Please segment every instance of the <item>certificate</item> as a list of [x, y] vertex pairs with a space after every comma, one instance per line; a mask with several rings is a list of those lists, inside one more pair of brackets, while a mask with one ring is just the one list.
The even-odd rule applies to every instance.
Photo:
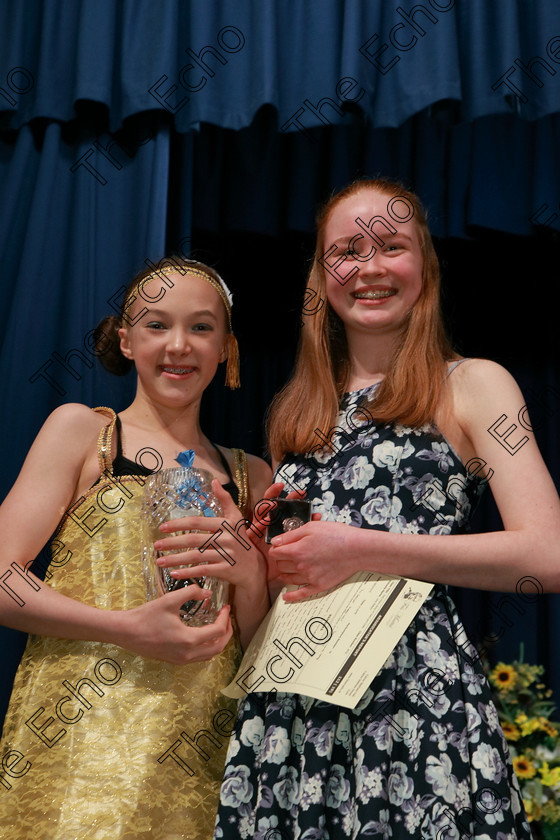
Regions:
[[250, 643], [236, 677], [221, 693], [239, 699], [249, 692], [278, 690], [301, 694], [349, 708], [355, 707], [432, 590], [434, 584], [395, 576], [359, 572], [331, 590], [298, 603], [286, 603], [281, 596], [285, 592], [299, 588], [294, 586], [284, 587]]

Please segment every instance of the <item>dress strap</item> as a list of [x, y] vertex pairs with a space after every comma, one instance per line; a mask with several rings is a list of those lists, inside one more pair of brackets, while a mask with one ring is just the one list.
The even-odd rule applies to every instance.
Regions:
[[120, 419], [117, 414], [114, 430], [116, 434], [117, 448], [116, 457], [120, 459], [123, 457], [122, 448], [122, 425]]
[[210, 441], [212, 445], [216, 451], [220, 459], [223, 468], [232, 483], [236, 483], [233, 476], [228, 462], [221, 451], [217, 445]]
[[466, 357], [458, 360], [455, 360], [448, 369], [447, 371], [446, 378], [454, 371], [456, 367], [457, 367], [464, 362], [470, 360], [470, 357]]
[[99, 413], [108, 414], [111, 418], [108, 424], [102, 428], [99, 434], [97, 443], [98, 461], [102, 475], [108, 473], [113, 474], [113, 466], [111, 456], [112, 435], [115, 427], [117, 416], [113, 409], [101, 406], [93, 409], [94, 411]]
[[234, 462], [235, 482], [239, 491], [238, 506], [245, 518], [250, 519], [252, 514], [250, 502], [249, 481], [247, 458], [246, 453], [241, 449], [232, 448]]

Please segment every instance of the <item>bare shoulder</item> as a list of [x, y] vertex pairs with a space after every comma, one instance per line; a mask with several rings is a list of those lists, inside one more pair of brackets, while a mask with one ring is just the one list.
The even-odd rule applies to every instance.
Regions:
[[459, 384], [463, 387], [479, 389], [493, 388], [497, 385], [503, 386], [514, 385], [517, 387], [514, 377], [501, 365], [489, 359], [477, 358], [469, 358], [459, 364], [452, 372], [449, 378], [450, 384]]
[[49, 416], [45, 422], [44, 427], [48, 425], [68, 431], [75, 429], [80, 429], [84, 430], [89, 428], [99, 430], [110, 422], [111, 417], [109, 411], [101, 413], [83, 404], [77, 403], [67, 403], [56, 408]]
[[[46, 420], [36, 437], [28, 453], [15, 484], [4, 502], [4, 508], [7, 517], [24, 508], [26, 499], [40, 499], [40, 506], [45, 512], [47, 529], [55, 526], [67, 506], [75, 495], [85, 463], [97, 458], [96, 441], [100, 430], [111, 419], [106, 415], [102, 415], [82, 404], [70, 403], [55, 409]], [[99, 475], [99, 468], [95, 462], [95, 468]], [[36, 500], [35, 507], [39, 505]]]
[[515, 379], [504, 367], [495, 362], [485, 359], [473, 358], [465, 361], [454, 369], [448, 379], [449, 386], [453, 395], [454, 409], [458, 419], [471, 417], [473, 413], [486, 415], [487, 411], [491, 413], [501, 408], [504, 412], [511, 411], [514, 407], [518, 413], [524, 405], [523, 396]]
[[247, 454], [248, 469], [251, 483], [255, 485], [258, 484], [260, 485], [265, 484], [265, 488], [271, 485], [272, 477], [272, 471], [270, 465], [263, 459], [251, 454]]
[[272, 483], [272, 471], [268, 463], [259, 457], [247, 453], [250, 494], [251, 502], [253, 506], [264, 497], [264, 493]]
[[510, 452], [516, 441], [519, 447], [531, 441], [531, 447], [525, 449], [525, 455], [535, 445], [526, 404], [522, 393], [514, 377], [501, 365], [486, 359], [468, 359], [453, 370], [447, 380], [452, 398], [454, 418], [464, 435], [470, 442], [477, 456], [498, 458], [491, 448]]
[[455, 416], [472, 445], [472, 453], [483, 463], [505, 530], [517, 531], [530, 528], [544, 532], [559, 534], [560, 502], [552, 480], [541, 455], [533, 433], [530, 416], [522, 393], [514, 377], [499, 364], [483, 359], [466, 360], [453, 371], [447, 380], [453, 394], [453, 408]]
[[109, 423], [111, 418], [108, 414], [96, 412], [87, 406], [77, 403], [68, 403], [57, 408], [49, 415], [35, 440], [40, 443], [45, 441], [50, 444], [56, 441], [61, 445], [67, 448], [80, 449], [82, 444], [86, 448], [92, 439], [98, 435], [101, 429]]
[[76, 403], [69, 403], [55, 409], [47, 418], [36, 437], [27, 457], [24, 467], [29, 463], [36, 464], [38, 460], [46, 465], [67, 463], [73, 465], [82, 464], [89, 451], [95, 452], [95, 443], [100, 431], [111, 420], [108, 415], [95, 412], [87, 406]]

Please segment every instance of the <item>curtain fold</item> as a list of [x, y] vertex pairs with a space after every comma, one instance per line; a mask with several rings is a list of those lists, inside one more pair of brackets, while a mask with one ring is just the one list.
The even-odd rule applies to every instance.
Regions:
[[[111, 149], [121, 168], [117, 169], [96, 146], [96, 136], [65, 138], [58, 122], [38, 127], [24, 126], [10, 142], [0, 140], [0, 263], [3, 267], [2, 277], [4, 328], [0, 337], [1, 373], [5, 405], [9, 407], [3, 418], [7, 434], [18, 428], [18, 442], [3, 454], [3, 490], [14, 481], [25, 453], [48, 412], [62, 402], [75, 401], [93, 405], [118, 394], [119, 406], [132, 394], [133, 383], [114, 382], [94, 360], [89, 333], [105, 314], [110, 314], [118, 304], [119, 291], [148, 260], [157, 261], [165, 251], [170, 135], [168, 125], [160, 126], [155, 137], [132, 157]], [[103, 177], [104, 184], [84, 166], [75, 167], [76, 162], [91, 152], [87, 162]]]
[[283, 132], [345, 122], [347, 105], [358, 107], [377, 128], [397, 126], [434, 103], [451, 100], [459, 106], [462, 120], [469, 121], [493, 114], [518, 114], [531, 121], [560, 111], [560, 5], [546, 0], [504, 0], [498, 4], [480, 0], [403, 0], [391, 2], [284, 0], [224, 0], [220, 2], [169, 0], [155, 4], [150, 0], [6, 0], [0, 10], [2, 72], [7, 74], [0, 97], [5, 123], [16, 129], [37, 116], [65, 122], [74, 119], [76, 104], [87, 99], [107, 107], [110, 130], [117, 131], [132, 114], [156, 108], [172, 115], [176, 131], [186, 132], [206, 122], [237, 130], [249, 124], [263, 103], [275, 106]]
[[[287, 135], [276, 132], [276, 114], [273, 108], [261, 108], [250, 127], [237, 131], [204, 124], [195, 138], [194, 215], [198, 228], [217, 232], [223, 224], [229, 229], [275, 235], [285, 230], [313, 232], [315, 210], [333, 190], [341, 188], [356, 177], [384, 175], [405, 181], [418, 191], [428, 210], [432, 234], [443, 237], [466, 237], [476, 227], [529, 236], [538, 226], [560, 230], [560, 193], [560, 115], [556, 114], [530, 124], [512, 116], [490, 116], [468, 124], [435, 119], [429, 109], [411, 118], [397, 129], [365, 127], [357, 116], [349, 126], [333, 126]], [[186, 183], [182, 192], [190, 192]]]

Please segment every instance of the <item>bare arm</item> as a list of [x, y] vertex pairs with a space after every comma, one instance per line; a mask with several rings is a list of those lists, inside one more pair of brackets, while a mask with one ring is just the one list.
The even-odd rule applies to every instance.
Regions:
[[[137, 653], [178, 663], [206, 659], [223, 649], [232, 632], [227, 607], [215, 624], [205, 628], [187, 628], [180, 619], [178, 609], [185, 598], [183, 593], [171, 593], [158, 600], [129, 611], [100, 610], [58, 593], [26, 570], [52, 534], [65, 511], [75, 498], [84, 474], [95, 469], [96, 442], [100, 429], [108, 421], [84, 406], [72, 404], [61, 407], [50, 415], [36, 439], [13, 488], [0, 509], [0, 530], [2, 550], [0, 561], [0, 621], [7, 626], [27, 632], [72, 639], [112, 642]], [[193, 588], [193, 597], [200, 597], [198, 586]]]
[[[537, 579], [541, 591], [560, 592], [560, 500], [531, 432], [520, 424], [519, 417], [525, 400], [512, 377], [500, 366], [482, 359], [465, 363], [453, 387], [455, 414], [477, 455], [494, 470], [490, 485], [503, 521], [505, 531], [471, 535], [436, 535], [399, 534], [355, 528], [337, 523], [314, 522], [279, 538], [273, 551], [284, 581], [296, 584], [311, 583], [309, 587], [285, 596], [287, 600], [296, 601], [329, 588], [359, 570], [396, 574], [433, 582], [492, 590], [515, 591], [528, 576]], [[503, 414], [507, 418], [495, 430], [498, 436], [514, 423], [517, 427], [506, 440], [499, 441], [488, 430]], [[512, 454], [512, 447], [525, 437], [526, 441]], [[521, 413], [526, 428], [528, 423], [527, 412]]]

